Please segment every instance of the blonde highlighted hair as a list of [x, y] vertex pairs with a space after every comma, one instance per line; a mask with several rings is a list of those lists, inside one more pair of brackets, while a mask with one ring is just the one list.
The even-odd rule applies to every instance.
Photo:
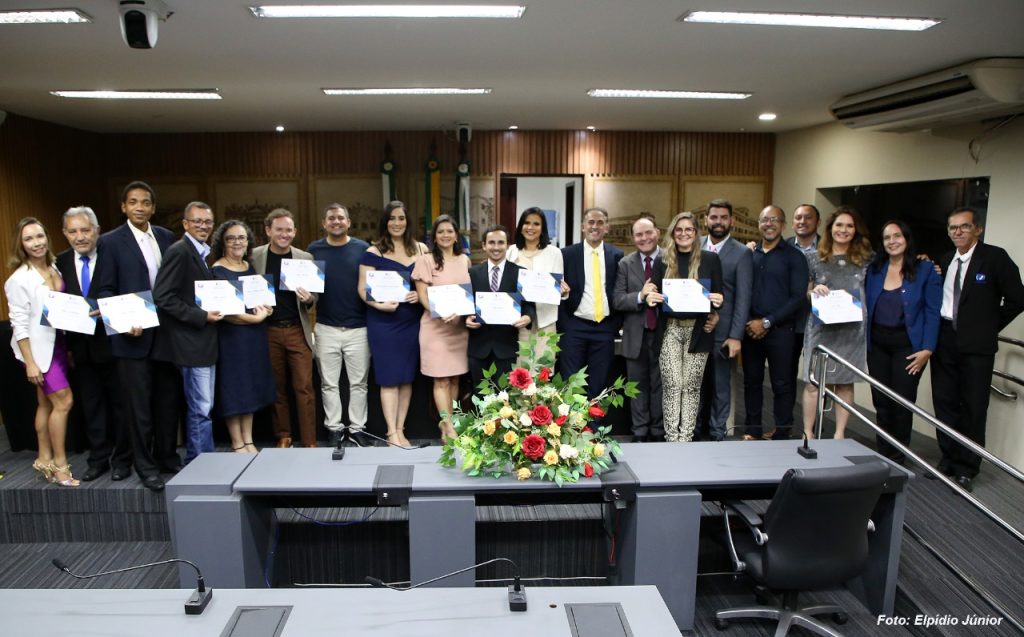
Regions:
[[22, 235], [24, 230], [27, 226], [35, 224], [40, 226], [47, 238], [47, 251], [45, 257], [46, 266], [53, 266], [55, 259], [49, 241], [50, 239], [49, 234], [41, 221], [34, 217], [24, 217], [17, 223], [13, 241], [13, 247], [9, 261], [9, 265], [12, 269], [16, 269], [29, 262], [29, 257], [24, 248], [22, 240]]
[[[697, 279], [701, 258], [701, 237], [697, 217], [691, 212], [680, 212], [670, 221], [663, 247], [663, 260], [666, 265], [666, 279], [675, 277]], [[675, 244], [674, 233], [676, 227], [681, 220], [689, 220], [695, 229], [694, 246], [690, 253], [688, 265], [688, 271], [685, 275], [679, 268], [677, 253], [678, 248]]]
[[829, 262], [833, 257], [833, 247], [832, 228], [838, 217], [844, 214], [850, 216], [853, 221], [855, 229], [855, 236], [851, 239], [849, 248], [845, 256], [854, 264], [858, 266], [864, 266], [870, 261], [873, 252], [868, 235], [868, 229], [860, 214], [852, 207], [844, 206], [836, 209], [829, 217], [826, 222], [824, 231], [819, 242], [818, 255], [821, 262]]

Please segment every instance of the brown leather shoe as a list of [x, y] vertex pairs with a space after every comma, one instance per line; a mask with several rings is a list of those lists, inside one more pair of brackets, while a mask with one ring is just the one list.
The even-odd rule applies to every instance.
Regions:
[[292, 437], [285, 437], [277, 440], [276, 448], [292, 448]]

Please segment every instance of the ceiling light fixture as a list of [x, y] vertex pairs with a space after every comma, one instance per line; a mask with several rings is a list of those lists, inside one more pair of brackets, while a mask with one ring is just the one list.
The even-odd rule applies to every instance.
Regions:
[[609, 98], [635, 98], [646, 99], [650, 98], [663, 99], [748, 99], [752, 93], [720, 92], [688, 91], [660, 90], [609, 89], [590, 89], [587, 93], [590, 97]]
[[758, 117], [759, 120], [764, 121], [774, 121], [778, 116], [774, 113], [768, 112], [764, 112], [766, 113], [761, 113]]
[[69, 98], [100, 99], [171, 100], [218, 100], [223, 99], [216, 89], [182, 90], [167, 89], [163, 90], [76, 90], [51, 91], [50, 93], [55, 96]]
[[595, 126], [591, 125], [592, 126], [586, 126], [586, 130], [593, 132], [594, 132], [597, 130]]
[[382, 96], [405, 95], [481, 95], [491, 93], [492, 89], [488, 88], [372, 88], [325, 88], [321, 90], [328, 96]]
[[266, 5], [249, 7], [255, 17], [262, 18], [480, 18], [513, 19], [521, 18], [527, 7], [519, 5], [408, 5], [404, 4], [358, 5]]
[[276, 132], [280, 133], [285, 131], [285, 127], [282, 125], [277, 125], [275, 128]]
[[686, 22], [700, 23], [811, 27], [911, 31], [922, 31], [941, 23], [942, 19], [899, 17], [827, 15], [823, 14], [711, 11], [693, 11], [682, 15], [678, 20]]
[[0, 24], [67, 24], [92, 22], [91, 17], [78, 9], [52, 9], [48, 10], [20, 10], [0, 11]]
[[508, 128], [508, 130], [512, 130], [512, 131], [520, 129], [518, 125], [510, 125]]

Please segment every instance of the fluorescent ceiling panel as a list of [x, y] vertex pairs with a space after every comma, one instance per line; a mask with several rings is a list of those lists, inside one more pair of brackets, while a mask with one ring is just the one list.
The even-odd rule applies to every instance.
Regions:
[[249, 7], [255, 16], [261, 18], [507, 18], [520, 18], [527, 7], [516, 5], [427, 5], [383, 4], [381, 5], [266, 5]]
[[379, 96], [402, 95], [481, 95], [491, 93], [492, 89], [487, 88], [362, 88], [323, 88], [323, 92], [327, 95], [334, 96]]
[[751, 93], [690, 91], [656, 90], [612, 89], [591, 89], [586, 93], [592, 97], [615, 98], [662, 99], [745, 99], [750, 97]]
[[812, 14], [752, 12], [704, 11], [693, 11], [681, 16], [680, 21], [702, 23], [779, 26], [819, 27], [828, 28], [867, 29], [909, 31], [922, 31], [943, 22], [938, 19], [924, 18], [865, 16], [853, 16]]
[[69, 98], [100, 99], [173, 100], [218, 100], [222, 99], [216, 89], [188, 90], [177, 90], [170, 89], [166, 90], [75, 90], [51, 91], [52, 95]]
[[45, 10], [22, 10], [0, 11], [0, 24], [67, 24], [91, 22], [91, 17], [77, 9], [49, 9]]

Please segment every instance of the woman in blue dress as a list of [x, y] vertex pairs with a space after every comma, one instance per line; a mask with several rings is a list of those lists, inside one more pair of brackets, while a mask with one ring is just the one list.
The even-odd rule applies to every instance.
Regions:
[[[240, 453], [256, 453], [252, 435], [253, 416], [255, 412], [273, 403], [276, 395], [270, 361], [265, 320], [273, 311], [272, 306], [260, 305], [244, 314], [227, 316], [218, 325], [218, 342], [219, 352], [216, 376], [217, 413], [225, 419], [233, 450]], [[243, 221], [229, 220], [220, 225], [211, 239], [211, 257], [215, 260], [210, 271], [218, 278], [231, 281], [257, 274], [249, 261], [254, 240], [252, 231]]]
[[[366, 320], [368, 338], [376, 381], [379, 386], [382, 408], [387, 427], [387, 441], [407, 446], [409, 442], [403, 433], [412, 393], [412, 384], [419, 367], [419, 329], [422, 312], [417, 293], [411, 283], [411, 274], [418, 256], [428, 252], [427, 247], [413, 238], [405, 204], [399, 201], [392, 201], [384, 209], [378, 225], [378, 240], [364, 253], [360, 266], [358, 292], [368, 307]], [[401, 302], [380, 302], [372, 300], [367, 293], [367, 273], [374, 270], [397, 272], [410, 282], [410, 291]]]

